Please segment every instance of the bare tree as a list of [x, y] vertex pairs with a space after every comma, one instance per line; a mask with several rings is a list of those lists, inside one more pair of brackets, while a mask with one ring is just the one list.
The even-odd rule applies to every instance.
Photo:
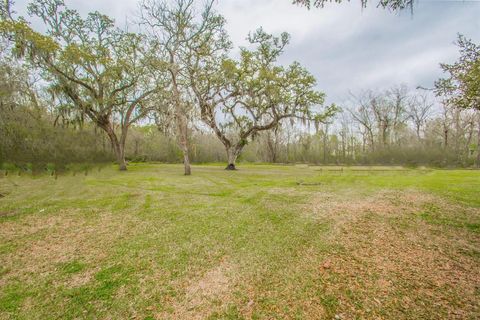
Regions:
[[386, 91], [387, 100], [391, 107], [391, 112], [393, 116], [392, 125], [391, 143], [399, 143], [398, 135], [399, 137], [399, 131], [404, 127], [408, 117], [406, 110], [406, 106], [408, 98], [408, 89], [406, 85], [399, 85], [401, 86], [396, 86]]
[[414, 126], [416, 135], [419, 141], [421, 140], [421, 132], [424, 127], [427, 120], [430, 117], [433, 104], [429, 99], [427, 94], [423, 93], [424, 94], [418, 94], [413, 96], [408, 99], [407, 104], [407, 113], [409, 118], [412, 122]]
[[374, 98], [373, 93], [374, 92], [368, 91], [362, 93], [358, 96], [353, 95], [352, 93], [350, 94], [354, 101], [355, 107], [347, 109], [350, 114], [355, 121], [358, 122], [363, 129], [362, 131], [364, 136], [366, 136], [371, 151], [375, 151], [375, 129], [374, 118], [373, 113], [371, 109], [371, 103]]
[[452, 121], [450, 115], [450, 108], [447, 104], [443, 103], [442, 104], [442, 110], [441, 114], [442, 118], [441, 117], [442, 124], [443, 144], [444, 150], [448, 149], [449, 143], [449, 134], [451, 129], [451, 125]]
[[272, 130], [267, 131], [266, 134], [266, 145], [269, 157], [268, 161], [274, 163], [278, 162], [278, 155], [279, 145], [281, 142], [281, 138], [282, 126], [280, 122], [278, 126], [277, 126]]
[[140, 6], [141, 17], [140, 23], [147, 27], [152, 40], [156, 45], [157, 53], [160, 61], [165, 60], [165, 67], [169, 74], [171, 95], [170, 97], [174, 112], [178, 142], [183, 154], [184, 172], [186, 176], [191, 174], [189, 150], [189, 116], [193, 111], [193, 99], [189, 83], [190, 71], [188, 67], [188, 61], [194, 56], [201, 54], [204, 43], [208, 39], [210, 34], [217, 29], [219, 25], [223, 25], [223, 19], [214, 12], [212, 8], [214, 1], [209, 0], [199, 14], [195, 13], [195, 0], [177, 0], [172, 3], [162, 0], [144, 0]]
[[[410, 8], [413, 10], [413, 5], [416, 0], [377, 0], [377, 6], [385, 8], [392, 10], [400, 10]], [[310, 9], [312, 6], [319, 7], [324, 7], [325, 4], [333, 2], [340, 3], [343, 1], [341, 0], [294, 0], [293, 3], [305, 6]], [[363, 8], [367, 6], [368, 0], [359, 0]]]

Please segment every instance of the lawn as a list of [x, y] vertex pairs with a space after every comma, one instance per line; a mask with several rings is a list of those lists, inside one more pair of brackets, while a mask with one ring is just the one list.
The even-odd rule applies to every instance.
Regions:
[[193, 166], [193, 176], [182, 176], [182, 165], [130, 164], [128, 172], [119, 172], [111, 167], [84, 173], [34, 177], [12, 174], [0, 179], [0, 319], [447, 319], [479, 319], [480, 312], [480, 171], [464, 170], [427, 170], [392, 168], [328, 168], [300, 166], [240, 165], [238, 172], [225, 171], [221, 165]]

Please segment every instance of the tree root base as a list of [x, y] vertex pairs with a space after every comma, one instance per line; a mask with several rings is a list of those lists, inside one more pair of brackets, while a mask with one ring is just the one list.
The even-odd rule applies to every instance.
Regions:
[[227, 170], [237, 170], [234, 164], [228, 164], [226, 168], [224, 169]]

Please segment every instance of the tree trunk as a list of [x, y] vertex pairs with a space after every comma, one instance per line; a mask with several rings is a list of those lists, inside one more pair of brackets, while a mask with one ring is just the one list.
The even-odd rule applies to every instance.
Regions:
[[375, 140], [373, 132], [369, 127], [368, 132], [368, 136], [370, 140], [370, 148], [373, 153], [375, 150]]
[[[178, 70], [171, 68], [169, 71], [172, 77], [173, 89], [175, 105], [175, 116], [177, 125], [179, 145], [182, 151], [183, 155], [184, 171], [184, 175], [191, 175], [191, 171], [189, 155], [188, 144], [188, 127], [186, 111], [185, 107], [181, 98], [179, 87], [177, 81], [178, 74]], [[170, 57], [170, 63], [175, 66], [175, 56], [173, 51], [169, 51]]]
[[[470, 149], [474, 131], [475, 131], [475, 124], [473, 118], [469, 123], [469, 127], [465, 144], [465, 159], [467, 162], [470, 156]], [[480, 129], [480, 122], [479, 124], [479, 131]]]
[[448, 132], [449, 132], [448, 128], [445, 127], [444, 130], [443, 134], [444, 144], [444, 148], [447, 149], [448, 145]]
[[136, 138], [135, 141], [134, 156], [137, 157], [138, 155], [138, 148], [139, 142]]
[[122, 171], [126, 171], [127, 169], [126, 163], [124, 155], [124, 151], [122, 150], [120, 153], [120, 157], [118, 157], [119, 166], [119, 170]]
[[267, 133], [267, 141], [268, 157], [268, 161], [272, 163], [276, 163], [277, 157], [277, 137], [273, 138], [269, 130]]
[[388, 137], [387, 136], [387, 132], [388, 128], [386, 124], [383, 124], [382, 127], [382, 134], [381, 138], [382, 140], [382, 144], [383, 148], [386, 148], [388, 143], [387, 141]]
[[327, 122], [325, 125], [325, 129], [323, 133], [323, 164], [327, 164], [327, 156], [329, 152], [328, 147], [328, 142], [329, 126]]
[[227, 167], [224, 169], [227, 170], [236, 170], [236, 161], [238, 157], [239, 153], [239, 151], [237, 148], [231, 147], [233, 148], [228, 148], [226, 149], [227, 155], [227, 162], [228, 160]]
[[117, 141], [115, 137], [115, 141], [112, 141], [112, 145], [114, 149], [115, 154], [117, 159], [117, 162], [119, 166], [119, 170], [122, 171], [126, 171], [127, 169], [125, 158], [124, 147], [124, 145], [123, 145]]
[[191, 169], [189, 156], [188, 143], [188, 130], [186, 116], [180, 111], [178, 112], [177, 113], [177, 122], [179, 138], [179, 144], [183, 154], [184, 174], [185, 175], [191, 175]]
[[126, 171], [127, 169], [125, 158], [125, 143], [123, 138], [121, 142], [118, 140], [112, 127], [108, 125], [104, 128], [107, 133], [110, 139], [112, 147], [116, 157], [120, 172], [121, 171]]
[[454, 142], [454, 150], [456, 155], [456, 159], [459, 160], [460, 158], [459, 139], [462, 134], [459, 132], [461, 131], [460, 126], [461, 128], [460, 121], [460, 109], [456, 108], [455, 110], [454, 119], [455, 123]]
[[184, 159], [184, 175], [191, 175], [191, 169], [189, 156], [188, 149], [187, 147], [187, 152], [183, 151]]
[[184, 173], [185, 177], [191, 175], [191, 170], [189, 154], [188, 143], [188, 131], [187, 120], [185, 114], [181, 113], [183, 114], [179, 114], [178, 124], [179, 134], [179, 142], [183, 155]]

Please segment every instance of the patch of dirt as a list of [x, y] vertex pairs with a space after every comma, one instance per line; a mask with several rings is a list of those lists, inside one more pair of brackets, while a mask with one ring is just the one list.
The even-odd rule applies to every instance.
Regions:
[[197, 282], [191, 284], [187, 289], [186, 295], [189, 302], [190, 307], [195, 307], [201, 304], [202, 301], [206, 299], [217, 298], [225, 296], [228, 293], [230, 284], [230, 278], [228, 274], [231, 273], [231, 266], [226, 263], [222, 263], [222, 264], [210, 270]]
[[460, 253], [464, 250], [480, 246], [480, 238], [478, 234], [459, 229], [429, 224], [417, 217], [417, 213], [427, 205], [434, 203], [443, 214], [457, 215], [460, 209], [475, 215], [480, 215], [478, 208], [464, 208], [459, 205], [450, 203], [444, 199], [416, 191], [402, 192], [384, 191], [361, 198], [339, 198], [338, 194], [322, 194], [314, 199], [310, 213], [314, 219], [328, 219], [332, 225], [332, 231], [328, 238], [342, 249], [337, 255], [329, 254], [321, 263], [319, 268], [326, 293], [336, 297], [339, 301], [337, 312], [341, 319], [359, 318], [398, 319], [418, 318], [431, 319], [447, 318], [452, 319], [474, 319], [480, 315], [480, 301], [478, 297], [480, 286], [480, 264], [477, 258]]
[[102, 213], [88, 219], [80, 215], [62, 212], [57, 215], [48, 216], [40, 215], [36, 217], [30, 215], [22, 224], [5, 222], [1, 226], [2, 241], [14, 243], [17, 247], [15, 251], [5, 254], [2, 258], [5, 262], [5, 267], [11, 271], [1, 277], [6, 281], [12, 277], [18, 277], [28, 279], [30, 274], [48, 275], [55, 271], [56, 265], [79, 258], [86, 261], [99, 261], [106, 257], [115, 242], [129, 235], [134, 230], [136, 223], [122, 217], [108, 213]]
[[172, 318], [173, 319], [204, 319], [214, 312], [221, 312], [226, 306], [226, 302], [231, 299], [232, 290], [235, 284], [235, 267], [225, 259], [219, 265], [209, 270], [198, 279], [189, 283], [185, 290], [185, 294], [180, 301], [173, 304], [173, 313], [159, 315], [158, 319]]
[[372, 195], [360, 196], [357, 190], [346, 190], [341, 193], [332, 193], [326, 192], [318, 193], [313, 199], [311, 203], [307, 205], [303, 211], [309, 218], [323, 220], [328, 220], [332, 221], [332, 234], [334, 235], [340, 231], [346, 224], [352, 223], [361, 218], [367, 213], [391, 216], [398, 214], [411, 213], [425, 205], [436, 200], [433, 196], [415, 191], [408, 192], [382, 191], [376, 193]]
[[323, 218], [328, 217], [332, 217], [336, 218], [340, 215], [344, 215], [353, 218], [358, 214], [369, 212], [383, 214], [390, 214], [411, 209], [420, 207], [427, 203], [433, 202], [437, 200], [434, 196], [416, 191], [407, 192], [393, 191], [381, 191], [372, 195], [364, 196], [358, 195], [358, 190], [346, 190], [342, 194], [334, 193], [318, 193], [314, 198], [310, 206], [306, 211], [313, 217]]
[[99, 271], [99, 268], [88, 269], [87, 271], [75, 274], [70, 278], [67, 284], [68, 287], [73, 287], [71, 288], [79, 287], [83, 286], [90, 282], [94, 278], [95, 274]]

